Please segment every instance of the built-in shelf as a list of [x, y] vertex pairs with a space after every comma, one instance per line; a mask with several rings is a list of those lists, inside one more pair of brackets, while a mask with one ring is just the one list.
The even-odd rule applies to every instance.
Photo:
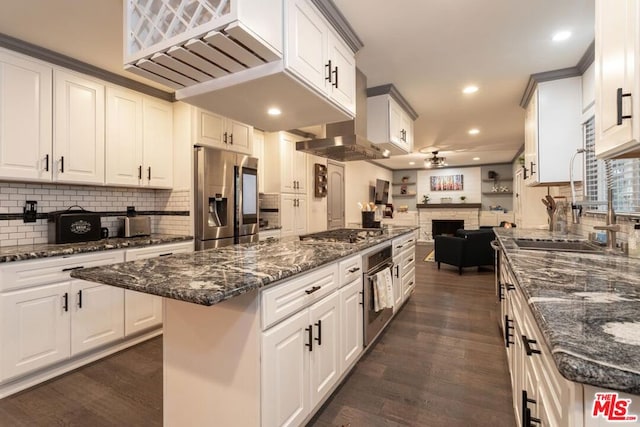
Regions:
[[395, 182], [391, 184], [394, 185], [399, 185], [397, 186], [405, 185], [414, 185], [417, 183], [413, 182], [405, 182], [407, 183], [399, 182], [400, 183]]
[[513, 177], [505, 177], [505, 178], [487, 179], [482, 179], [483, 182], [488, 182], [505, 181], [513, 181]]
[[510, 191], [508, 192], [504, 192], [500, 191], [502, 192], [482, 192], [483, 195], [492, 195], [490, 196], [497, 195], [511, 195], [514, 193]]
[[416, 194], [392, 194], [392, 197], [397, 198], [415, 198], [416, 196]]

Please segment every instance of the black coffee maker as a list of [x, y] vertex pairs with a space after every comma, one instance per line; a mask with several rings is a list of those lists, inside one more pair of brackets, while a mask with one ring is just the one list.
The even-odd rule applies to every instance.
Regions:
[[385, 208], [383, 212], [383, 217], [386, 218], [393, 218], [393, 213], [394, 211], [393, 204], [386, 204]]

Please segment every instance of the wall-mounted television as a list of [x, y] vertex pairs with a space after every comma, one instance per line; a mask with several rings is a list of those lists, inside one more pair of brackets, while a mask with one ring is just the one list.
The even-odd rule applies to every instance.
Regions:
[[389, 181], [378, 179], [376, 181], [375, 200], [375, 204], [387, 204], [389, 200], [389, 191], [390, 185]]

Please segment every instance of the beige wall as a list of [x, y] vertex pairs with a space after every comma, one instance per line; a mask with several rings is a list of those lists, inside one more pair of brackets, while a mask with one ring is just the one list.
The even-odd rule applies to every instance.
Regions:
[[[360, 225], [362, 218], [360, 210], [357, 205], [358, 202], [364, 203], [370, 201], [369, 190], [371, 186], [375, 186], [376, 179], [382, 179], [391, 182], [393, 174], [392, 171], [365, 161], [345, 162], [345, 215], [347, 228], [351, 223]], [[380, 211], [376, 215], [381, 215]], [[379, 206], [377, 210], [381, 211]]]
[[316, 198], [314, 189], [314, 165], [317, 163], [327, 166], [327, 159], [310, 154], [307, 154], [307, 169], [308, 173], [307, 180], [308, 185], [307, 196], [308, 205], [307, 212], [307, 232], [312, 233], [327, 230], [327, 197]]

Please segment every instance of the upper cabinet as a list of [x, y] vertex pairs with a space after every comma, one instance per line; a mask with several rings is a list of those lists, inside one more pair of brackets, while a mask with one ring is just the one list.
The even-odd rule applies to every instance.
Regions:
[[[582, 81], [580, 76], [538, 83], [526, 108], [525, 121], [525, 163], [523, 167], [525, 184], [530, 185], [548, 185], [566, 183], [570, 180], [569, 167], [571, 158], [582, 145], [582, 129], [581, 125], [582, 105]], [[575, 168], [573, 177], [575, 181], [582, 181], [582, 172], [581, 168]]]
[[640, 0], [620, 0], [615, 2], [596, 0], [595, 57], [596, 101], [595, 127], [596, 131], [595, 150], [598, 158], [640, 157], [640, 96], [639, 92], [640, 88], [640, 38]]
[[407, 154], [413, 151], [413, 127], [417, 114], [397, 91], [393, 85], [386, 85], [368, 89], [367, 108], [367, 135], [369, 140], [390, 151], [391, 154]]
[[326, 21], [317, 9], [307, 0], [288, 1], [287, 38], [286, 53], [285, 58], [286, 64], [296, 74], [321, 93], [327, 96], [353, 114], [355, 114], [355, 58], [353, 52], [349, 49]]
[[106, 176], [105, 183], [109, 185], [142, 186], [157, 188], [172, 188], [173, 172], [172, 152], [173, 148], [172, 129], [172, 107], [170, 103], [146, 97], [136, 92], [121, 88], [107, 87], [106, 138]]
[[193, 126], [193, 139], [197, 145], [207, 146], [217, 148], [234, 151], [246, 154], [252, 154], [253, 132], [253, 127], [198, 108], [193, 108], [192, 114]]
[[[355, 52], [363, 45], [345, 21], [325, 18], [340, 15], [332, 2], [323, 2], [321, 10], [310, 0], [229, 0], [212, 7], [213, 2], [200, 2], [197, 9], [192, 8], [191, 0], [158, 0], [158, 8], [149, 8], [146, 0], [125, 1], [125, 69], [175, 89], [176, 99], [267, 131], [276, 131], [352, 119], [355, 113]], [[283, 112], [278, 116], [270, 116], [266, 112], [275, 106]], [[162, 25], [157, 24], [158, 14], [162, 14]]]
[[285, 132], [265, 133], [264, 148], [265, 174], [263, 177], [265, 192], [306, 194], [307, 162], [307, 155], [303, 152], [296, 150], [296, 142], [302, 138]]
[[54, 70], [54, 104], [53, 177], [57, 182], [91, 184], [104, 184], [105, 150], [105, 118], [104, 85], [96, 81], [77, 74], [60, 70]]
[[0, 178], [16, 180], [43, 181], [52, 181], [52, 68], [44, 63], [0, 49]]

